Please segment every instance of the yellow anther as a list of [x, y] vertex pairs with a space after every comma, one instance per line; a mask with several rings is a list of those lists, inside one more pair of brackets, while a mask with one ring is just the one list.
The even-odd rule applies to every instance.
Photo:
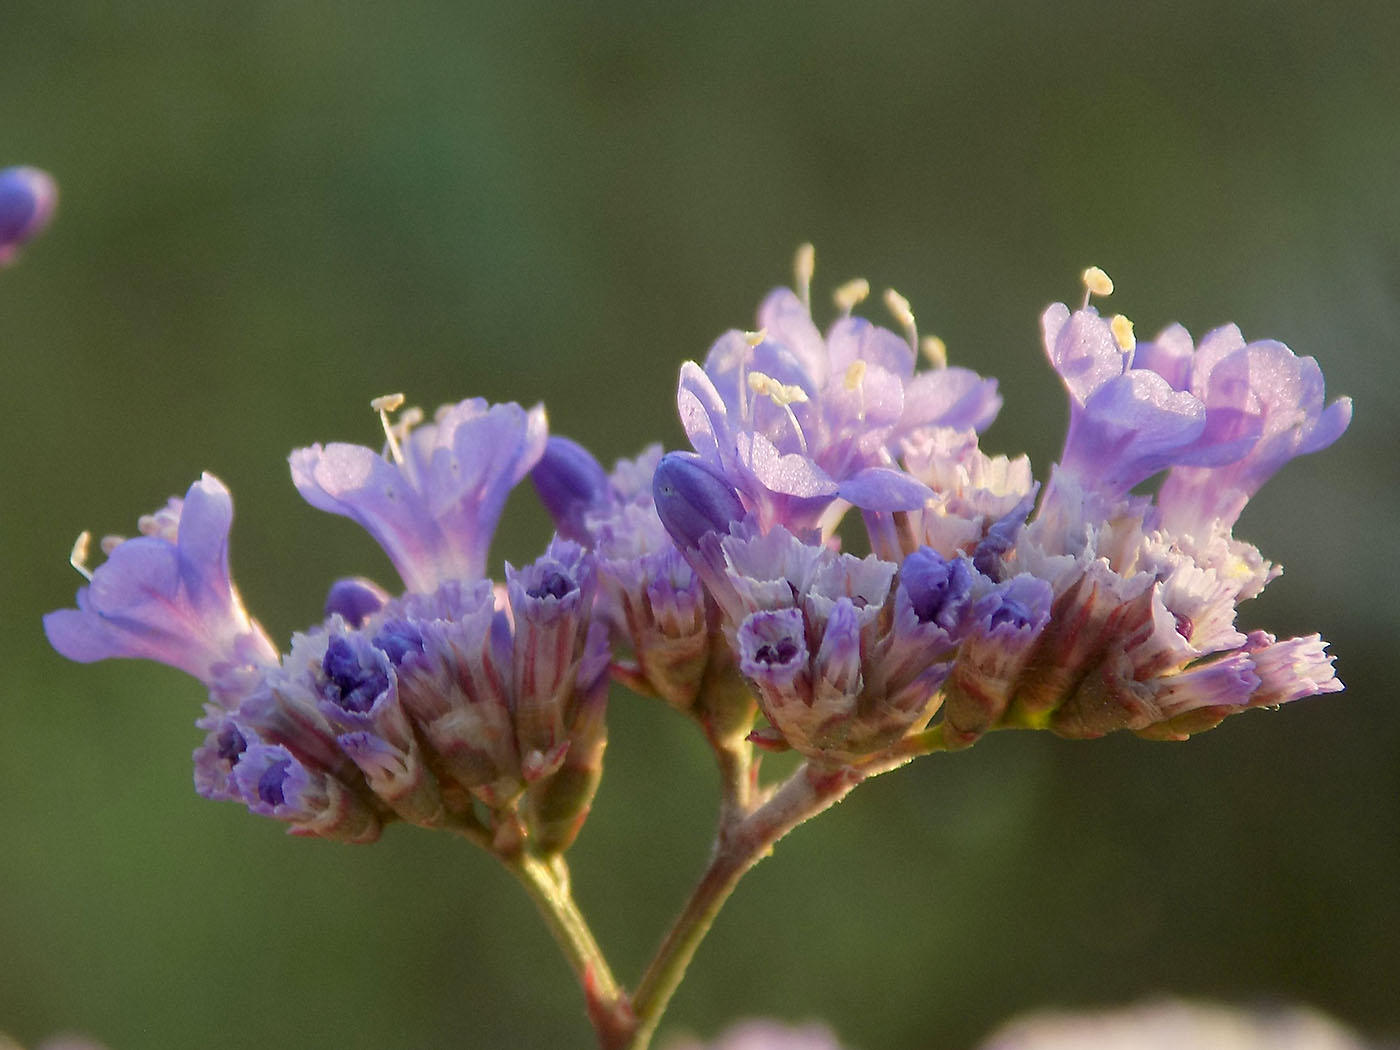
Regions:
[[797, 294], [804, 305], [810, 309], [810, 289], [815, 266], [815, 253], [814, 246], [810, 243], [804, 243], [797, 249], [794, 260], [795, 282]]
[[864, 360], [859, 359], [852, 362], [846, 371], [844, 378], [844, 386], [849, 391], [855, 391], [861, 388], [868, 367]]
[[947, 348], [945, 342], [937, 336], [928, 336], [923, 338], [920, 344], [920, 349], [924, 357], [936, 368], [940, 369], [947, 366]]
[[780, 407], [786, 407], [792, 404], [807, 403], [808, 397], [800, 386], [782, 384], [767, 374], [760, 372], [751, 372], [747, 378], [748, 387], [756, 394], [767, 397]]
[[1091, 266], [1083, 271], [1081, 278], [1088, 294], [1095, 296], [1104, 297], [1112, 294], [1114, 287], [1113, 283], [1105, 271], [1096, 266]]
[[838, 308], [845, 314], [849, 314], [853, 308], [868, 297], [870, 290], [869, 282], [863, 278], [855, 278], [838, 287], [833, 294], [833, 298]]
[[744, 334], [745, 342], [751, 347], [755, 348], [762, 344], [767, 338], [767, 333], [766, 329], [761, 329], [756, 331], [746, 332]]
[[91, 533], [85, 530], [76, 539], [70, 553], [70, 565], [78, 572], [91, 582], [93, 576], [92, 572], [88, 569], [86, 564], [88, 557], [91, 540]]
[[401, 393], [378, 396], [370, 402], [373, 410], [379, 413], [386, 413], [395, 411], [404, 404], [405, 396]]
[[1121, 350], [1125, 352], [1133, 351], [1136, 344], [1133, 328], [1133, 323], [1125, 316], [1120, 314], [1113, 317], [1110, 326], [1115, 341]]
[[886, 289], [884, 297], [886, 306], [903, 329], [912, 351], [917, 355], [918, 349], [918, 335], [914, 315], [907, 299], [893, 289]]
[[898, 323], [905, 327], [913, 326], [914, 322], [914, 317], [908, 300], [895, 290], [891, 288], [885, 290], [885, 304]]

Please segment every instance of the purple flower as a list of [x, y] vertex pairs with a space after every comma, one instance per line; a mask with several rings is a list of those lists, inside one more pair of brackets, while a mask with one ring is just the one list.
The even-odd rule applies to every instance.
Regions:
[[389, 594], [372, 581], [361, 577], [337, 579], [328, 592], [324, 608], [324, 616], [340, 615], [351, 627], [359, 627], [390, 600]]
[[[1217, 466], [1180, 464], [1171, 469], [1157, 497], [1165, 526], [1183, 534], [1208, 529], [1213, 521], [1228, 531], [1249, 499], [1289, 459], [1329, 447], [1346, 429], [1351, 419], [1352, 400], [1343, 396], [1324, 407], [1324, 379], [1314, 358], [1296, 356], [1286, 345], [1272, 340], [1246, 344], [1234, 325], [1208, 333], [1193, 356], [1189, 382], [1210, 407], [1225, 404], [1246, 424], [1233, 424], [1257, 436], [1244, 455]], [[1164, 344], [1175, 344], [1179, 350], [1190, 347], [1190, 336], [1177, 325], [1160, 336], [1153, 357]]]
[[585, 518], [588, 511], [606, 504], [609, 493], [608, 476], [596, 459], [582, 446], [568, 438], [554, 435], [548, 438], [543, 455], [531, 471], [531, 480], [542, 503], [555, 523], [556, 529], [562, 537], [581, 543], [588, 542], [589, 531]]
[[183, 501], [175, 499], [160, 513], [142, 521], [143, 536], [114, 543], [105, 562], [91, 573], [91, 583], [77, 591], [77, 608], [47, 613], [43, 623], [51, 644], [64, 656], [83, 663], [110, 658], [148, 658], [183, 670], [212, 687], [231, 688], [240, 668], [274, 666], [278, 654], [258, 624], [248, 616], [229, 576], [227, 546], [233, 506], [227, 489], [214, 476], [207, 473], [189, 489]]
[[49, 223], [57, 206], [58, 196], [57, 184], [47, 172], [33, 167], [17, 166], [0, 170], [0, 268], [9, 265], [17, 258], [22, 247], [41, 233]]
[[1228, 529], [1248, 499], [1284, 462], [1296, 455], [1326, 447], [1342, 433], [1350, 420], [1351, 404], [1345, 397], [1324, 408], [1323, 377], [1313, 358], [1298, 358], [1282, 343], [1267, 341], [1246, 344], [1238, 329], [1231, 325], [1211, 331], [1194, 350], [1187, 330], [1174, 324], [1151, 343], [1136, 344], [1122, 318], [1106, 321], [1090, 306], [1074, 312], [1058, 302], [1045, 311], [1042, 322], [1046, 352], [1071, 396], [1071, 419], [1061, 466], [1080, 482], [1117, 497], [1164, 468], [1173, 468], [1160, 498], [1166, 519], [1183, 531], [1218, 519]]
[[257, 743], [250, 745], [233, 768], [232, 775], [242, 799], [253, 813], [287, 822], [291, 833], [338, 839], [350, 842], [370, 842], [379, 836], [380, 822], [375, 812], [337, 779], [302, 763], [286, 747]]
[[985, 429], [1001, 406], [995, 382], [954, 367], [914, 375], [917, 339], [906, 303], [893, 296], [909, 334], [908, 340], [849, 313], [849, 306], [823, 338], [812, 322], [804, 288], [802, 297], [787, 288], [773, 291], [760, 307], [758, 333], [729, 332], [713, 344], [703, 368], [690, 361], [682, 368], [678, 396], [680, 416], [697, 454], [731, 483], [764, 530], [779, 522], [800, 531], [818, 524], [827, 508], [838, 498], [866, 510], [893, 511], [918, 509], [929, 495], [926, 488], [894, 466], [901, 443], [927, 426]]
[[516, 404], [492, 405], [475, 398], [439, 410], [433, 423], [398, 428], [403, 437], [391, 432], [388, 459], [366, 447], [346, 444], [317, 445], [294, 452], [290, 459], [293, 480], [304, 498], [316, 508], [349, 517], [368, 530], [389, 556], [410, 591], [429, 592], [446, 579], [480, 579], [484, 573], [488, 547], [508, 494], [544, 454], [547, 427], [542, 407], [526, 411]]
[[587, 632], [596, 578], [593, 557], [577, 544], [556, 538], [544, 556], [519, 571], [507, 565], [507, 587], [515, 628], [512, 671], [516, 732], [526, 779], [534, 779], [556, 770], [568, 743], [568, 717]]
[[[1044, 311], [1042, 328], [1046, 353], [1070, 395], [1070, 423], [1060, 464], [1065, 471], [1111, 495], [1120, 496], [1151, 475], [1198, 452], [1206, 426], [1206, 407], [1189, 392], [1178, 390], [1154, 370], [1132, 367], [1132, 349], [1119, 343], [1110, 323], [1089, 306], [1072, 313], [1058, 302]], [[1231, 445], [1222, 453], [1225, 459], [1237, 457], [1244, 449]]]
[[663, 456], [657, 465], [653, 478], [653, 494], [657, 514], [670, 535], [682, 549], [698, 548], [703, 537], [711, 533], [726, 534], [730, 526], [744, 517], [744, 507], [737, 493], [721, 472], [697, 455], [673, 451]]

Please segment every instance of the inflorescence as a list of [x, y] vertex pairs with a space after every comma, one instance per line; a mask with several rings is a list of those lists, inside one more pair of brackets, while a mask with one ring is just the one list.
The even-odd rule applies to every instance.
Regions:
[[[245, 609], [228, 571], [230, 493], [209, 473], [141, 524], [136, 539], [105, 538], [106, 562], [88, 571], [84, 535], [73, 562], [88, 579], [72, 608], [45, 617], [50, 643], [74, 661], [134, 656], [173, 665], [201, 680], [209, 692], [194, 760], [197, 791], [285, 822], [294, 833], [365, 843], [393, 820], [466, 832], [501, 854], [558, 855], [576, 836], [600, 778], [610, 677], [694, 717], [716, 748], [797, 749], [816, 769], [855, 769], [899, 755], [965, 747], [991, 729], [1022, 726], [1085, 739], [1123, 728], [1152, 739], [1182, 739], [1245, 710], [1341, 689], [1319, 636], [1285, 639], [1236, 628], [1236, 609], [1280, 572], [1231, 530], [1246, 502], [1289, 458], [1329, 446], [1350, 422], [1350, 399], [1327, 403], [1317, 362], [1225, 325], [1195, 342], [1178, 324], [1141, 343], [1125, 317], [1104, 318], [1091, 302], [1113, 290], [1102, 270], [1086, 270], [1081, 306], [1051, 305], [1041, 318], [1044, 349], [1070, 398], [1065, 448], [1042, 487], [1025, 457], [987, 456], [978, 439], [1002, 405], [995, 381], [947, 364], [942, 342], [919, 336], [907, 300], [887, 293], [900, 333], [853, 314], [869, 286], [855, 281], [837, 290], [838, 316], [823, 334], [810, 314], [811, 248], [802, 250], [795, 289], [778, 288], [761, 303], [756, 331], [730, 331], [680, 373], [678, 408], [693, 452], [647, 451], [607, 472], [581, 444], [547, 433], [544, 409], [472, 400], [442, 407], [429, 422], [396, 397], [377, 399], [385, 446], [315, 445], [291, 454], [292, 481], [312, 506], [354, 519], [385, 549], [403, 582], [398, 594], [358, 577], [331, 586], [323, 620], [280, 649]], [[488, 579], [487, 549], [509, 491], [529, 475], [558, 530], [539, 560]], [[864, 523], [871, 554], [843, 553], [834, 530], [852, 507]], [[1154, 497], [1136, 491], [1143, 481], [1165, 474]]]

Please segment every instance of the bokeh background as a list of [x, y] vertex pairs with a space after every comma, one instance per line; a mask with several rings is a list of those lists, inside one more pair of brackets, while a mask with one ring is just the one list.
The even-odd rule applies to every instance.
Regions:
[[[1332, 451], [1295, 463], [1252, 503], [1238, 529], [1288, 570], [1241, 618], [1281, 634], [1325, 633], [1348, 692], [1243, 717], [1182, 746], [1009, 733], [876, 781], [788, 840], [746, 881], [701, 951], [667, 1026], [710, 1034], [736, 1015], [822, 1016], [862, 1050], [966, 1050], [1001, 1019], [1036, 1005], [1107, 1005], [1162, 991], [1239, 1001], [1306, 1000], [1381, 1038], [1400, 1035], [1400, 711], [1396, 703], [1400, 298], [1400, 7], [1390, 3], [983, 4], [970, 2], [545, 4], [101, 3], [5, 0], [0, 75], [0, 162], [46, 166], [64, 188], [57, 223], [0, 282], [0, 357], [4, 370], [0, 573], [0, 1026], [28, 1044], [57, 1029], [88, 1031], [117, 1050], [587, 1047], [579, 997], [530, 905], [492, 861], [454, 840], [396, 827], [370, 849], [292, 840], [235, 806], [201, 802], [189, 786], [200, 687], [164, 667], [66, 664], [46, 647], [38, 621], [81, 583], [64, 562], [77, 531], [121, 532], [209, 468], [235, 491], [234, 572], [251, 607], [279, 640], [318, 617], [325, 584], [342, 573], [392, 574], [369, 537], [302, 504], [287, 480], [286, 452], [316, 440], [376, 441], [370, 398], [397, 389], [425, 406], [473, 395], [547, 403], [553, 426], [612, 460], [656, 440], [681, 445], [673, 398], [677, 367], [728, 327], [745, 327], [804, 239], [817, 243], [819, 290], [856, 275], [899, 288], [956, 361], [1000, 378], [1007, 405], [983, 447], [1029, 454], [1041, 472], [1056, 455], [1067, 411], [1038, 343], [1037, 314], [1049, 300], [1076, 297], [1081, 267], [1103, 265], [1141, 336], [1179, 319], [1198, 334], [1226, 320], [1320, 358], [1332, 393], [1356, 397], [1356, 423]], [[706, 858], [716, 784], [695, 733], [657, 704], [615, 696], [608, 775], [573, 859], [579, 896], [625, 979], [633, 979]], [[548, 530], [525, 490], [513, 501], [493, 557], [528, 561]]]

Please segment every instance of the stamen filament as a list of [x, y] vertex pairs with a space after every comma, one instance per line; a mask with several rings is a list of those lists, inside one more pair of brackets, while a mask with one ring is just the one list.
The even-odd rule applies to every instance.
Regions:
[[803, 243], [797, 250], [794, 263], [796, 291], [800, 300], [810, 313], [810, 295], [811, 281], [814, 273], [815, 259], [815, 253], [814, 246], [810, 243]]
[[885, 292], [885, 303], [891, 313], [904, 330], [912, 350], [917, 357], [919, 350], [919, 341], [914, 316], [908, 300], [890, 287]]
[[854, 308], [868, 297], [870, 290], [869, 282], [863, 278], [855, 278], [838, 287], [833, 294], [833, 298], [842, 315], [848, 317]]
[[84, 530], [76, 539], [71, 549], [69, 562], [72, 567], [91, 583], [94, 574], [86, 566], [91, 539], [90, 531]]
[[947, 367], [947, 349], [945, 341], [936, 336], [926, 336], [921, 340], [920, 349], [923, 355], [935, 369], [941, 369]]
[[406, 398], [402, 393], [379, 396], [371, 401], [371, 408], [379, 414], [381, 422], [386, 438], [388, 452], [395, 463], [401, 465], [405, 462], [394, 427], [389, 420], [389, 414], [402, 406]]

